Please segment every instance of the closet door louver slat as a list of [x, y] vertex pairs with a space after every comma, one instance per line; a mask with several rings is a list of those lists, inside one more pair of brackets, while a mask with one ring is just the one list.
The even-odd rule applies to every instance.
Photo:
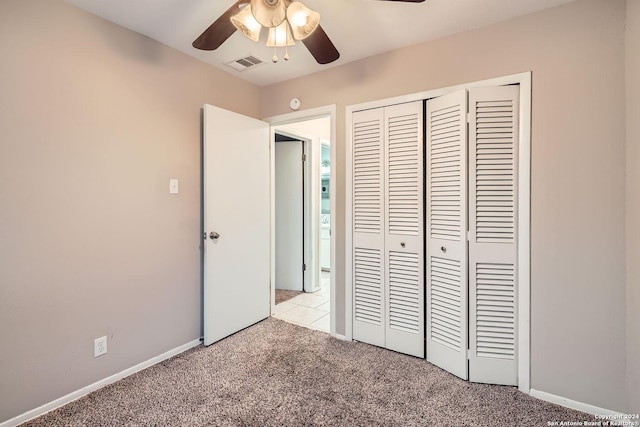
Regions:
[[469, 256], [469, 314], [470, 318], [469, 361], [469, 373], [471, 381], [509, 385], [517, 385], [517, 309], [516, 257], [517, 195], [517, 169], [516, 165], [518, 141], [518, 100], [519, 90], [516, 85], [490, 88], [473, 88], [469, 94], [469, 207], [470, 229]]
[[382, 109], [353, 112], [352, 130], [353, 152], [353, 281], [353, 339], [380, 346], [385, 345], [385, 288], [384, 284], [385, 266], [384, 237], [384, 159], [383, 130], [384, 126]]
[[427, 215], [426, 219], [427, 263], [426, 279], [427, 283], [427, 360], [464, 379], [468, 378], [467, 349], [468, 326], [467, 319], [467, 259], [466, 242], [467, 220], [467, 166], [467, 142], [466, 125], [467, 93], [463, 90], [427, 101], [426, 127]]
[[421, 307], [420, 300], [420, 288], [421, 278], [419, 272], [419, 260], [417, 254], [407, 254], [391, 251], [389, 257], [389, 327], [395, 329], [409, 333], [416, 334], [420, 332]]
[[385, 165], [385, 208], [386, 298], [386, 348], [419, 357], [424, 357], [424, 291], [423, 176], [423, 102], [415, 102], [384, 107]]
[[515, 306], [514, 269], [512, 264], [501, 264], [477, 263], [475, 279], [476, 285], [476, 329], [476, 356], [515, 360]]
[[378, 119], [364, 121], [354, 124], [354, 227], [356, 232], [381, 233], [382, 219], [381, 205], [382, 201], [380, 187], [382, 183], [382, 153], [381, 138], [382, 124]]
[[380, 268], [382, 259], [382, 255], [379, 250], [370, 249], [356, 248], [354, 257], [355, 265], [355, 310], [355, 318], [359, 321], [368, 322], [379, 325], [382, 323], [381, 311], [382, 303], [382, 285]]
[[460, 285], [461, 267], [459, 262], [430, 256], [431, 286], [431, 308], [432, 312], [431, 319], [431, 339], [435, 342], [457, 351], [463, 346], [460, 326], [461, 322], [462, 305]]

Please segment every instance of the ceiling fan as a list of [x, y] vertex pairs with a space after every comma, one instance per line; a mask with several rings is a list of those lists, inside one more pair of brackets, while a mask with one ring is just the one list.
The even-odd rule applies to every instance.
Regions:
[[[340, 55], [336, 48], [319, 23], [320, 17], [318, 12], [313, 11], [297, 0], [238, 0], [217, 19], [192, 43], [193, 47], [203, 50], [215, 50], [225, 42], [236, 30], [240, 30], [246, 36], [254, 41], [259, 41], [262, 27], [269, 28], [269, 35], [266, 46], [285, 47], [295, 44], [294, 39], [302, 42], [319, 64], [328, 64], [338, 59]], [[426, 0], [381, 0], [400, 2], [419, 3]], [[279, 59], [274, 53], [274, 63]], [[287, 51], [284, 58], [289, 60]]]

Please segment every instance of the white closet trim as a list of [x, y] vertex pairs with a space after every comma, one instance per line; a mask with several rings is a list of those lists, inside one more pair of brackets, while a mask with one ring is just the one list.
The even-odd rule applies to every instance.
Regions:
[[[518, 199], [519, 220], [518, 235], [518, 284], [519, 288], [518, 311], [518, 352], [519, 356], [518, 375], [518, 387], [520, 391], [530, 394], [530, 225], [531, 121], [531, 71], [517, 74], [464, 84], [347, 106], [345, 110], [346, 118], [346, 165], [352, 165], [352, 112], [438, 97], [457, 90], [478, 87], [518, 84], [520, 90], [519, 151], [518, 166], [519, 164]], [[345, 255], [345, 336], [347, 340], [352, 340], [353, 315], [352, 310], [353, 299], [352, 280], [352, 254], [349, 249]], [[345, 248], [352, 248], [352, 205], [351, 201], [353, 177], [351, 167], [347, 166], [345, 180], [347, 199], [345, 214]]]

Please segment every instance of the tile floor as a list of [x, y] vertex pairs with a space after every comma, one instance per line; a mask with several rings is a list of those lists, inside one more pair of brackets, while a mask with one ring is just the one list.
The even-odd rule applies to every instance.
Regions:
[[330, 329], [330, 273], [322, 270], [321, 277], [320, 290], [313, 293], [305, 293], [298, 295], [293, 298], [276, 305], [275, 310], [274, 317], [295, 324], [305, 327], [329, 333]]

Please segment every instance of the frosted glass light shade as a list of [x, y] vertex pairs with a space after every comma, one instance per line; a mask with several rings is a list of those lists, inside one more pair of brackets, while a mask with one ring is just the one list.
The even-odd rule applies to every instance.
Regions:
[[287, 19], [291, 25], [294, 37], [298, 40], [302, 40], [309, 36], [319, 25], [320, 18], [320, 14], [308, 8], [303, 4], [297, 1], [292, 1], [287, 8]]
[[287, 9], [285, 0], [251, 0], [250, 8], [256, 20], [262, 25], [268, 28], [277, 27], [286, 19], [286, 11]]
[[290, 46], [295, 45], [295, 41], [292, 36], [292, 34], [287, 21], [285, 21], [277, 27], [269, 28], [269, 34], [266, 45], [270, 47], [274, 47], [275, 46], [279, 47]]
[[252, 40], [258, 42], [260, 37], [260, 33], [262, 26], [255, 19], [251, 12], [251, 7], [246, 6], [241, 9], [241, 11], [231, 17], [230, 19], [234, 26], [239, 30], [247, 37]]

